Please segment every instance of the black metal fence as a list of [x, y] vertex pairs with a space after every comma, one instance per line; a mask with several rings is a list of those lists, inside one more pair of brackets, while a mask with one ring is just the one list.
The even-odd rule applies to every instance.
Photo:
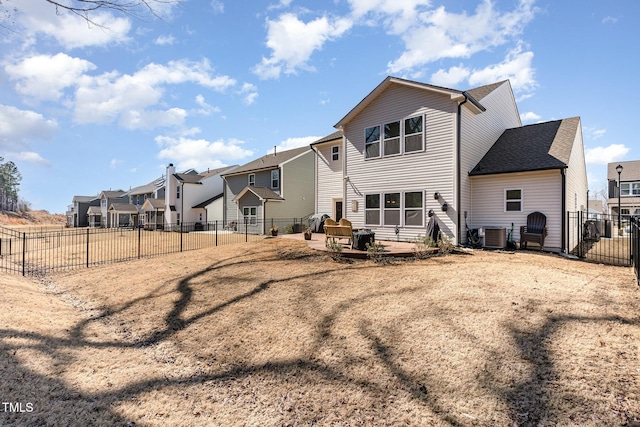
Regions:
[[627, 266], [632, 266], [632, 246], [638, 235], [633, 233], [634, 226], [629, 217], [621, 217], [619, 221], [617, 216], [612, 216], [601, 214], [589, 216], [584, 212], [569, 212], [567, 216], [567, 233], [566, 237], [568, 252], [584, 260], [612, 265]]
[[633, 216], [630, 221], [631, 241], [631, 256], [634, 269], [637, 281], [640, 286], [640, 217]]
[[80, 228], [21, 230], [0, 227], [0, 270], [25, 275], [33, 275], [80, 268], [87, 268], [98, 265], [217, 246], [261, 240], [273, 228], [278, 228], [278, 234], [290, 233], [303, 231], [303, 219], [278, 219], [265, 223], [249, 219], [234, 221], [217, 221], [206, 223], [186, 223], [163, 226], [150, 224], [127, 228]]

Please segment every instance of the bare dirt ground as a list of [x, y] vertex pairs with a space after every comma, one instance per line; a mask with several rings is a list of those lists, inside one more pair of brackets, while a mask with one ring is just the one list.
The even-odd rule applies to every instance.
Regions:
[[32, 210], [34, 211], [20, 212], [0, 211], [0, 225], [14, 228], [17, 227], [45, 225], [54, 226], [64, 226], [66, 222], [66, 216], [62, 214], [51, 214], [44, 210]]
[[0, 400], [14, 403], [13, 407], [0, 406], [0, 425], [155, 426], [413, 425], [454, 426], [640, 426], [640, 292], [631, 269], [571, 261], [556, 256], [527, 252], [505, 253], [476, 251], [473, 255], [446, 255], [423, 260], [376, 264], [371, 261], [336, 262], [307, 248], [303, 242], [270, 238], [258, 243], [240, 244], [98, 267], [31, 281], [18, 276], [0, 275], [3, 297], [0, 303]]

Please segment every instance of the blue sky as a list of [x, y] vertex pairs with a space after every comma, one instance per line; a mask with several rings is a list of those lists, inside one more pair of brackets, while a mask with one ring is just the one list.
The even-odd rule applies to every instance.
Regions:
[[336, 130], [332, 126], [388, 75], [464, 90], [509, 78], [516, 95], [519, 111], [525, 124], [576, 116], [582, 119], [590, 191], [606, 188], [606, 162], [640, 159], [640, 143], [631, 125], [635, 123], [634, 95], [639, 92], [638, 57], [640, 1], [442, 0], [225, 1], [221, 0], [156, 4], [160, 20], [141, 10], [135, 17], [102, 10], [90, 16], [103, 27], [92, 25], [41, 0], [4, 0], [0, 8], [0, 156], [15, 162], [23, 176], [20, 193], [34, 208], [62, 214], [75, 195], [94, 195], [105, 189], [127, 189], [150, 182], [163, 174], [168, 162], [180, 169], [194, 168], [200, 170], [247, 162], [278, 146], [280, 150], [307, 144]]

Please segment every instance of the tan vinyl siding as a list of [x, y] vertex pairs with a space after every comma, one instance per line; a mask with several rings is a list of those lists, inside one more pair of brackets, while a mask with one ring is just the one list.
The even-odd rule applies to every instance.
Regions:
[[[514, 240], [520, 241], [519, 231], [521, 226], [526, 224], [527, 215], [532, 212], [539, 211], [545, 214], [547, 218], [548, 235], [545, 241], [545, 248], [559, 250], [562, 246], [562, 180], [560, 170], [545, 171], [481, 176], [471, 178], [473, 213], [473, 220], [467, 219], [470, 228], [477, 228], [489, 226], [505, 227], [508, 231], [514, 222]], [[505, 212], [504, 205], [505, 189], [522, 189], [522, 212]]]
[[[587, 192], [588, 186], [584, 156], [584, 150], [582, 136], [581, 122], [579, 120], [566, 175], [566, 207], [567, 211], [574, 212], [578, 210], [582, 211], [586, 209], [587, 199]], [[573, 248], [579, 244], [578, 233], [572, 232], [568, 235], [572, 238], [568, 243], [568, 248]]]
[[[316, 189], [317, 187], [316, 213], [323, 213], [332, 216], [333, 208], [332, 199], [338, 199], [343, 197], [343, 169], [342, 167], [344, 154], [341, 140], [318, 145], [314, 148], [317, 150], [316, 160], [317, 176]], [[332, 147], [340, 145], [339, 159], [336, 161], [332, 160]]]
[[[379, 96], [345, 126], [346, 148], [346, 168], [345, 175], [349, 177], [346, 187], [345, 211], [347, 217], [356, 228], [364, 227], [364, 194], [391, 192], [416, 191], [424, 191], [425, 216], [424, 221], [425, 227], [415, 228], [406, 227], [400, 230], [399, 238], [403, 240], [411, 240], [419, 234], [424, 235], [427, 221], [426, 213], [430, 208], [436, 211], [442, 231], [455, 239], [455, 212], [452, 208], [446, 213], [441, 211], [441, 201], [454, 207], [454, 174], [456, 114], [456, 105], [448, 96], [410, 87], [393, 85]], [[424, 118], [423, 126], [426, 133], [426, 151], [376, 159], [364, 159], [364, 136], [365, 128], [411, 117], [422, 114]], [[385, 227], [372, 227], [377, 239], [396, 239], [394, 226]], [[433, 199], [434, 192], [440, 192], [443, 198], [440, 202]], [[357, 212], [352, 211], [352, 201], [357, 203]]]
[[472, 201], [471, 186], [468, 174], [478, 163], [505, 130], [511, 128], [519, 127], [521, 123], [509, 82], [505, 82], [480, 101], [486, 109], [485, 113], [475, 114], [466, 108], [462, 108], [461, 163], [461, 221], [465, 220], [463, 214], [467, 210], [467, 221], [472, 223], [474, 212]]
[[315, 202], [314, 187], [314, 154], [311, 150], [283, 164], [281, 170], [280, 182], [281, 188], [279, 193], [286, 201], [268, 201], [266, 207], [266, 218], [301, 218], [314, 213]]

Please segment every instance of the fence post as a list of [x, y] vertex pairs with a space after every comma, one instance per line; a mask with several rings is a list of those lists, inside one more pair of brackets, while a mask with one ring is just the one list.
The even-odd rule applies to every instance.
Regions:
[[218, 222], [216, 219], [214, 223], [215, 237], [215, 246], [218, 246]]
[[185, 221], [181, 220], [180, 225], [180, 252], [184, 251], [183, 250], [183, 228], [184, 222]]
[[141, 255], [141, 228], [139, 223], [137, 227], [138, 229], [138, 259], [140, 259]]
[[244, 218], [245, 232], [245, 243], [248, 242], [248, 221], [247, 217]]
[[25, 276], [25, 272], [26, 254], [26, 233], [27, 232], [23, 233], [23, 243], [22, 270], [22, 275]]
[[89, 230], [87, 227], [86, 234], [86, 268], [89, 268]]

